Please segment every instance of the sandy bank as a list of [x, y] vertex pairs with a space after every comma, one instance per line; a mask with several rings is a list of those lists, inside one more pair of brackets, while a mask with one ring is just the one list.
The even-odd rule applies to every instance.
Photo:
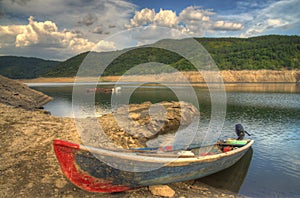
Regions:
[[[115, 82], [120, 80], [125, 81], [136, 81], [138, 82], [145, 81], [170, 82], [179, 82], [188, 81], [194, 83], [201, 83], [206, 82], [203, 76], [211, 76], [214, 78], [205, 78], [212, 82], [219, 82], [222, 80], [227, 83], [234, 83], [243, 82], [252, 83], [263, 82], [268, 83], [277, 82], [288, 82], [292, 83], [296, 82], [300, 82], [300, 70], [284, 70], [280, 71], [268, 70], [251, 70], [233, 71], [229, 70], [227, 71], [221, 71], [222, 78], [216, 78], [210, 74], [213, 72], [204, 72], [201, 74], [197, 72], [189, 71], [191, 72], [182, 72], [183, 76], [174, 75], [170, 74], [148, 75], [144, 75], [140, 76], [139, 75], [122, 77], [118, 76], [113, 76], [101, 77], [100, 81]], [[59, 78], [47, 78], [27, 79], [21, 80], [22, 82], [31, 83], [61, 82], [74, 82], [75, 78], [73, 77], [68, 78], [66, 77]], [[91, 78], [82, 78], [81, 81], [87, 81], [95, 80]]]

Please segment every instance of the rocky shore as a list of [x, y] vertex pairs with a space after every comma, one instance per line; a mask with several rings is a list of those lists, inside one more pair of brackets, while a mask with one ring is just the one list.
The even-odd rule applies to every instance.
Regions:
[[[61, 171], [53, 150], [52, 143], [54, 139], [61, 139], [77, 143], [82, 143], [75, 125], [73, 118], [63, 118], [52, 116], [46, 111], [41, 108], [43, 104], [47, 103], [51, 98], [39, 92], [32, 90], [22, 83], [5, 78], [0, 76], [0, 90], [1, 94], [0, 103], [0, 153], [1, 157], [0, 166], [0, 197], [113, 197], [156, 197], [163, 196], [186, 197], [236, 197], [236, 194], [228, 191], [217, 189], [196, 181], [191, 181], [171, 184], [162, 188], [171, 188], [171, 190], [162, 190], [160, 186], [156, 187], [145, 187], [131, 190], [126, 192], [110, 194], [97, 194], [84, 191], [76, 187], [65, 178]], [[180, 120], [184, 120], [188, 124], [191, 120], [189, 115], [198, 115], [197, 111], [193, 107], [183, 103], [173, 103], [167, 102], [159, 105], [164, 106], [170, 119], [161, 120], [150, 119], [151, 115], [145, 113], [152, 104], [146, 103], [141, 106], [133, 105], [129, 107], [129, 116], [132, 121], [121, 127], [115, 127], [112, 113], [99, 118], [99, 122], [104, 126], [104, 131], [113, 142], [121, 147], [127, 148], [144, 146], [146, 141], [154, 137], [158, 134], [164, 133], [171, 128], [176, 129]], [[145, 133], [142, 126], [138, 133], [129, 133], [135, 122], [140, 122], [143, 126], [151, 128], [152, 134]], [[177, 113], [180, 106], [185, 108], [184, 113]], [[155, 194], [159, 191], [168, 194]], [[160, 121], [165, 124], [159, 125]]]

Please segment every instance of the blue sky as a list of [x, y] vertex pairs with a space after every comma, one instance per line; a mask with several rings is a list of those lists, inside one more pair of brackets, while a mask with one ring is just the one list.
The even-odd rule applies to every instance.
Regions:
[[[163, 9], [170, 9], [177, 12], [178, 13], [182, 11], [184, 9], [189, 6], [200, 6], [204, 9], [212, 9], [217, 12], [226, 12], [230, 11], [239, 12], [238, 7], [238, 3], [242, 1], [232, 0], [208, 0], [204, 1], [194, 0], [176, 0], [178, 1], [170, 0], [155, 0], [151, 1], [147, 0], [133, 0], [130, 2], [132, 2], [137, 5], [138, 5], [138, 8], [143, 9], [141, 8], [151, 7], [158, 11], [162, 8]], [[250, 2], [254, 3], [257, 1], [253, 0], [248, 2], [252, 3]]]
[[167, 33], [159, 32], [148, 33], [135, 37], [143, 40], [128, 41], [133, 37], [128, 35], [133, 28], [152, 27], [162, 27], [171, 29], [191, 37], [250, 37], [271, 34], [300, 35], [300, 0], [268, 0], [264, 1], [254, 0], [0, 0], [0, 55], [34, 56], [49, 59], [63, 60], [81, 52], [92, 50], [97, 46], [100, 51], [114, 50], [134, 44], [143, 44], [161, 38], [167, 38]]

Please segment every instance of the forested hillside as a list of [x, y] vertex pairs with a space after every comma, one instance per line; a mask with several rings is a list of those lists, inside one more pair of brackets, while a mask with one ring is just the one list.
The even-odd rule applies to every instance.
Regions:
[[[210, 54], [219, 68], [222, 70], [250, 70], [269, 69], [274, 70], [289, 69], [300, 69], [300, 36], [290, 36], [270, 35], [268, 36], [264, 36], [249, 38], [196, 38], [196, 40], [202, 44]], [[146, 47], [146, 48], [133, 49], [123, 54], [113, 61], [105, 71], [103, 75], [122, 75], [132, 67], [142, 63], [154, 62], [158, 62], [170, 65], [181, 71], [190, 71], [195, 69], [188, 61], [178, 55], [163, 49], [153, 48]], [[66, 61], [61, 63], [54, 69], [43, 76], [47, 77], [68, 77], [75, 76], [81, 63], [88, 53], [86, 52], [69, 59]], [[154, 68], [146, 73], [168, 72], [169, 68], [165, 67], [160, 68]], [[93, 52], [95, 56], [98, 56], [100, 60], [103, 53], [97, 53]], [[142, 74], [140, 70], [135, 72]]]
[[268, 36], [263, 36], [244, 39], [240, 38], [196, 38], [210, 53], [220, 69], [242, 70], [243, 69], [257, 70], [258, 69], [273, 69], [277, 70], [282, 69], [300, 69], [300, 36], [288, 36], [270, 35]]
[[56, 66], [61, 62], [55, 61], [45, 60], [37, 58], [26, 57], [6, 56], [0, 56], [0, 74], [7, 77], [17, 79], [36, 78], [46, 73], [50, 70]]
[[76, 76], [76, 74], [78, 70], [80, 65], [84, 59], [89, 53], [90, 52], [87, 52], [80, 54], [66, 60], [66, 61], [59, 63], [56, 67], [41, 76], [48, 77], [71, 77]]
[[[287, 69], [288, 70], [300, 69], [300, 36], [267, 35], [269, 36], [264, 36], [248, 38], [195, 38], [198, 42], [202, 44], [212, 57], [217, 65], [222, 70], [258, 70], [262, 69], [277, 70]], [[113, 55], [115, 53], [120, 53], [120, 51], [117, 52], [93, 53], [86, 52], [75, 56], [63, 62], [51, 61], [35, 58], [31, 58], [7, 56], [0, 57], [0, 74], [12, 78], [23, 78], [50, 77], [71, 77], [75, 76], [81, 63], [88, 54], [97, 57], [96, 59], [101, 61], [101, 57]], [[172, 66], [181, 71], [192, 71], [196, 69], [186, 60], [177, 54], [163, 49], [148, 47], [146, 47], [129, 50], [125, 53], [119, 56], [108, 66], [104, 73], [105, 76], [114, 75], [122, 75], [130, 69], [135, 66], [142, 63], [157, 62]], [[133, 74], [144, 74], [142, 73], [152, 74], [170, 71], [170, 67], [154, 67], [146, 71], [140, 70], [135, 70]], [[171, 40], [164, 40], [158, 42], [174, 42]], [[93, 64], [98, 64], [98, 62], [90, 62]], [[93, 75], [100, 75], [95, 72]]]

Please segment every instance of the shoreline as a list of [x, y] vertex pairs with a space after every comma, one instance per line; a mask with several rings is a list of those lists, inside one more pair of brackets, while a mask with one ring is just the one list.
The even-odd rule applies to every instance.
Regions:
[[[95, 77], [88, 77], [76, 79], [76, 83], [87, 83], [87, 85], [93, 86], [93, 84], [100, 83], [100, 85], [108, 86], [112, 86], [116, 83], [127, 85], [144, 82], [142, 83], [149, 82], [148, 84], [170, 86], [191, 86], [203, 88], [215, 88], [224, 89], [219, 85], [224, 84], [226, 91], [240, 91], [247, 92], [251, 91], [258, 92], [273, 92], [296, 93], [300, 93], [300, 70], [286, 70], [282, 71], [260, 70], [253, 71], [247, 70], [240, 71], [221, 71], [221, 77], [213, 82], [206, 83], [201, 75], [196, 72], [182, 72], [183, 75], [173, 74], [174, 75], [167, 74], [153, 75], [119, 76], [107, 76], [99, 78]], [[28, 79], [18, 80], [30, 86], [73, 86], [76, 77], [64, 77], [62, 78], [46, 78]], [[205, 75], [211, 72], [202, 73]], [[292, 86], [284, 86], [290, 84]]]
[[[3, 77], [0, 84], [0, 89], [3, 93], [0, 102], [0, 112], [1, 116], [0, 123], [1, 145], [0, 150], [4, 160], [0, 161], [0, 168], [1, 172], [0, 179], [0, 197], [100, 197], [150, 197], [154, 197], [148, 187], [141, 187], [118, 193], [110, 194], [104, 194], [88, 192], [77, 187], [67, 180], [61, 171], [54, 153], [52, 142], [56, 139], [61, 139], [76, 143], [81, 144], [81, 139], [76, 127], [75, 119], [62, 117], [53, 116], [48, 112], [39, 108], [41, 104], [48, 102], [43, 99], [47, 96], [29, 88], [21, 83]], [[194, 180], [190, 181], [167, 184], [176, 192], [175, 197], [242, 197], [242, 196], [234, 192], [227, 190], [213, 187], [199, 181]], [[113, 122], [109, 123], [105, 120], [108, 128], [116, 126]], [[110, 120], [110, 116], [106, 119]]]
[[24, 83], [68, 83], [81, 82], [146, 82], [165, 82], [180, 83], [184, 82], [191, 83], [223, 83], [227, 84], [240, 83], [300, 83], [300, 70], [279, 70], [281, 71], [273, 70], [242, 70], [238, 71], [228, 70], [224, 70], [219, 73], [216, 71], [204, 71], [200, 73], [193, 71], [173, 73], [154, 74], [148, 75], [115, 76], [91, 77], [84, 77], [80, 78], [70, 77], [56, 77], [50, 78], [43, 77], [32, 79], [20, 79], [18, 80]]
[[[61, 139], [75, 143], [82, 144], [73, 119], [56, 117], [49, 114], [43, 110], [35, 110], [31, 111], [18, 107], [13, 107], [0, 103], [0, 113], [2, 117], [0, 121], [0, 131], [2, 134], [2, 142], [1, 153], [6, 160], [0, 163], [0, 168], [2, 172], [0, 176], [0, 186], [2, 190], [0, 193], [0, 197], [92, 197], [107, 197], [105, 198], [120, 197], [134, 198], [141, 197], [155, 197], [150, 191], [148, 187], [135, 188], [127, 191], [116, 193], [94, 193], [82, 190], [71, 183], [63, 174], [54, 153], [52, 142], [56, 139]], [[238, 193], [223, 189], [214, 187], [197, 180], [188, 181], [169, 184], [167, 185], [176, 192], [175, 197], [202, 197], [206, 198], [211, 197], [244, 197]], [[5, 133], [3, 132], [5, 127]]]

